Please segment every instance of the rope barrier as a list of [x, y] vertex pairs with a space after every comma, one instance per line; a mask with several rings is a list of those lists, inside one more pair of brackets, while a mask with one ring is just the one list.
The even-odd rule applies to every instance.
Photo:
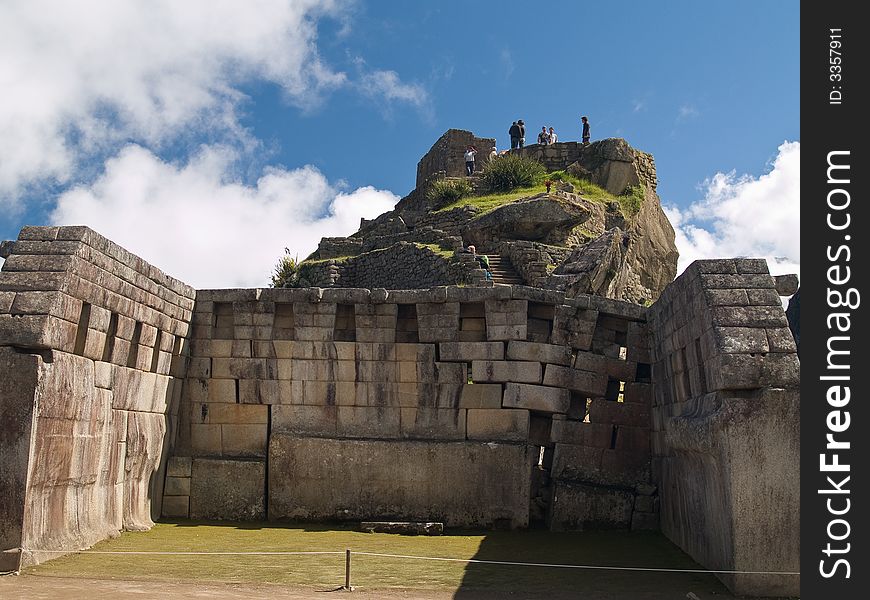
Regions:
[[[381, 553], [361, 551], [352, 551], [355, 555], [399, 559], [420, 560], [513, 566], [599, 570], [709, 574], [758, 575], [782, 575], [799, 576], [799, 572], [728, 570], [694, 569], [683, 569], [656, 567], [639, 567], [596, 565], [580, 565], [557, 563], [539, 563], [478, 559], [470, 558], [432, 557]], [[240, 556], [323, 555], [347, 555], [348, 566], [350, 551], [272, 551], [204, 552], [184, 551], [105, 551], [83, 550], [72, 551], [50, 550], [37, 550], [32, 552], [70, 554], [129, 555], [170, 555], [189, 556], [193, 555], [216, 556]]]
[[398, 555], [355, 551], [353, 554], [394, 558], [441, 561], [460, 562], [479, 564], [486, 564], [516, 566], [532, 566], [554, 568], [567, 568], [601, 570], [639, 571], [658, 572], [694, 573], [727, 574], [752, 574], [775, 575], [800, 575], [800, 572], [745, 571], [731, 570], [685, 569], [679, 569], [644, 567], [627, 567], [592, 565], [577, 565], [553, 563], [533, 563], [509, 561], [501, 561], [478, 559], [468, 559], [433, 557], [422, 557], [407, 555]]

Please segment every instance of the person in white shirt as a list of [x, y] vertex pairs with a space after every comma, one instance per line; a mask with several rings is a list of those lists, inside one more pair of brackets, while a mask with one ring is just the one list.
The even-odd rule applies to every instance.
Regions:
[[553, 127], [549, 127], [549, 143], [554, 145], [557, 141], [557, 135]]
[[464, 155], [466, 168], [466, 175], [470, 176], [474, 173], [475, 163], [475, 156], [477, 152], [476, 148], [472, 145], [468, 145], [466, 151]]

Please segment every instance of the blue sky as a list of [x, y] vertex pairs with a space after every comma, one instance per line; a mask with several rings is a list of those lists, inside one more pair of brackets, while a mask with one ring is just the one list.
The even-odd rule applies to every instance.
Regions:
[[304, 257], [322, 236], [350, 234], [361, 216], [375, 216], [413, 188], [417, 161], [446, 128], [463, 128], [505, 144], [510, 121], [523, 117], [531, 131], [553, 125], [562, 140], [578, 139], [580, 114], [589, 115], [593, 138], [622, 137], [656, 157], [660, 195], [678, 231], [678, 243], [685, 258], [721, 255], [765, 255], [789, 273], [799, 269], [799, 4], [795, 2], [376, 2], [329, 0], [234, 2], [112, 2], [84, 0], [73, 9], [57, 1], [11, 1], [0, 8], [0, 78], [10, 82], [0, 103], [0, 238], [13, 239], [23, 224], [85, 223], [195, 286], [263, 285], [283, 246]]

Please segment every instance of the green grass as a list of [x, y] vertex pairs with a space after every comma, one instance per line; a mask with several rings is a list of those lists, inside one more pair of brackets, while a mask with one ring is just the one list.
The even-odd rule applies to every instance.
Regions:
[[524, 188], [507, 193], [489, 194], [478, 196], [468, 196], [443, 207], [433, 212], [443, 212], [467, 206], [469, 206], [479, 209], [478, 216], [484, 214], [504, 205], [546, 191], [545, 185], [541, 184], [532, 187]]
[[414, 242], [415, 246], [422, 249], [428, 249], [438, 255], [446, 259], [452, 258], [455, 254], [454, 250], [447, 250], [443, 248], [437, 244], [427, 244], [418, 242]]
[[[344, 550], [415, 556], [545, 563], [677, 568], [698, 568], [697, 564], [657, 532], [600, 532], [554, 533], [539, 530], [517, 531], [458, 532], [436, 537], [422, 537], [363, 533], [339, 526], [287, 525], [272, 523], [203, 523], [184, 521], [159, 523], [149, 532], [124, 533], [118, 538], [98, 543], [92, 551], [180, 552], [217, 552], [334, 551], [343, 553], [332, 555], [268, 555], [224, 556], [114, 554], [81, 554], [65, 556], [26, 570], [27, 574], [44, 576], [162, 581], [187, 581], [273, 583], [331, 590], [344, 583]], [[711, 575], [703, 574], [608, 571], [490, 565], [352, 555], [352, 583], [363, 590], [394, 588], [445, 590], [486, 589], [496, 591], [534, 591], [543, 597], [548, 593], [605, 590], [617, 597], [684, 598], [687, 590], [709, 590], [730, 598], [723, 586]], [[661, 596], [632, 596], [636, 590], [655, 590]]]
[[[590, 182], [576, 178], [562, 171], [556, 171], [546, 175], [554, 182], [562, 181], [572, 184], [579, 195], [586, 200], [602, 204], [608, 204], [616, 200], [620, 205], [620, 209], [626, 217], [630, 217], [637, 214], [643, 201], [643, 186], [636, 186], [628, 189], [626, 194], [619, 196], [614, 195], [603, 188]], [[443, 212], [468, 206], [478, 209], [478, 217], [505, 205], [546, 191], [546, 186], [542, 182], [534, 186], [518, 189], [509, 193], [488, 194], [477, 196], [466, 196], [433, 212]]]
[[350, 255], [346, 255], [332, 258], [312, 259], [307, 259], [301, 262], [300, 265], [314, 265], [326, 263], [333, 261], [340, 263], [348, 260], [356, 256]]

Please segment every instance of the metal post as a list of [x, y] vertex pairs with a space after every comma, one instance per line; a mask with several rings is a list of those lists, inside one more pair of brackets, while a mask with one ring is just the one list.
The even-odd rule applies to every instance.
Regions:
[[346, 550], [346, 562], [345, 583], [344, 588], [349, 591], [352, 590], [351, 583], [351, 551], [348, 547]]

